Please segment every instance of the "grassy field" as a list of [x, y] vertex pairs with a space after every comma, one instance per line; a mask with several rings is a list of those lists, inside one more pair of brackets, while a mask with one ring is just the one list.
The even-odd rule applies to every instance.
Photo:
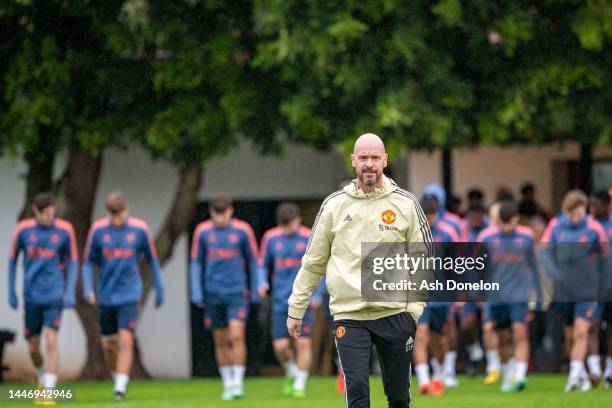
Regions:
[[[218, 407], [307, 408], [344, 407], [344, 396], [335, 392], [335, 378], [326, 377], [312, 378], [308, 386], [308, 397], [300, 401], [280, 395], [280, 378], [267, 378], [248, 378], [245, 387], [246, 397], [242, 400], [226, 402], [219, 400], [221, 385], [219, 380], [212, 379], [183, 381], [134, 381], [130, 383], [127, 400], [120, 404], [123, 408], [134, 407], [199, 407], [214, 408]], [[412, 388], [413, 398], [412, 407], [450, 407], [455, 408], [470, 407], [554, 408], [569, 407], [573, 408], [586, 407], [612, 407], [612, 390], [593, 390], [589, 392], [567, 394], [562, 391], [566, 377], [562, 375], [534, 375], [529, 377], [529, 388], [521, 393], [509, 394], [501, 394], [497, 386], [486, 386], [482, 384], [482, 378], [460, 378], [461, 386], [456, 389], [449, 390], [441, 397], [423, 396], [417, 395], [414, 383]], [[62, 388], [72, 388], [76, 398], [71, 401], [61, 401], [56, 405], [88, 408], [118, 406], [112, 399], [112, 390], [110, 382], [80, 382], [69, 384], [63, 384]], [[371, 377], [371, 407], [386, 407], [380, 377]], [[9, 402], [7, 398], [8, 390], [21, 385], [0, 384], [0, 407], [32, 406], [31, 402]]]

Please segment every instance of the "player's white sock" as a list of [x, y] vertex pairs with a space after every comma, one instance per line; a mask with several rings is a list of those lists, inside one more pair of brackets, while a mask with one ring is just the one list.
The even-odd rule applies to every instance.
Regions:
[[432, 368], [433, 373], [432, 374], [432, 379], [435, 380], [442, 380], [443, 378], [444, 370], [443, 372], [443, 367], [436, 358], [431, 358], [430, 361]]
[[489, 373], [493, 371], [500, 371], [501, 369], [501, 361], [500, 357], [499, 352], [498, 350], [491, 350], [486, 352], [486, 356], [487, 364], [486, 372]]
[[524, 380], [527, 374], [528, 367], [528, 363], [524, 361], [517, 361], [514, 363], [514, 367], [513, 372], [514, 372], [513, 376], [514, 381], [520, 381]]
[[300, 370], [298, 369], [295, 373], [295, 380], [293, 386], [294, 390], [299, 390], [301, 391], [305, 389], [307, 380], [310, 373], [306, 370]]
[[55, 388], [57, 381], [57, 375], [53, 373], [44, 373], [43, 376], [43, 382], [44, 388], [51, 388], [51, 389]]
[[601, 368], [601, 364], [600, 355], [596, 354], [592, 355], [587, 356], [587, 364], [589, 371], [590, 375], [598, 378], [602, 376]]
[[286, 362], [282, 363], [282, 366], [285, 372], [285, 375], [295, 377], [296, 375], [297, 370], [297, 366], [293, 360], [289, 360]]
[[455, 351], [450, 351], [445, 354], [444, 363], [444, 375], [447, 376], [452, 376], [452, 377], [456, 376], [456, 364], [457, 352]]
[[238, 388], [242, 388], [243, 386], [245, 371], [245, 366], [243, 365], [234, 365], [230, 367], [232, 367], [233, 375], [233, 381], [234, 387]]
[[40, 367], [36, 367], [36, 371], [37, 379], [38, 384], [43, 385], [44, 383], [44, 367], [41, 365]]
[[572, 360], [570, 363], [569, 379], [572, 380], [578, 380], [582, 377], [584, 369], [584, 364], [582, 360]]
[[117, 373], [115, 377], [115, 383], [114, 390], [123, 393], [125, 393], [129, 382], [129, 377], [127, 374], [121, 373]]
[[504, 383], [511, 383], [513, 379], [515, 364], [515, 360], [514, 358], [510, 358], [506, 363], [502, 363], [501, 367], [502, 375], [502, 379]]
[[610, 356], [609, 355], [606, 359], [606, 366], [604, 374], [604, 377], [612, 377], [612, 357]]
[[415, 369], [417, 376], [418, 383], [421, 385], [428, 384], [430, 383], [429, 368], [428, 364], [424, 363], [420, 364], [417, 364], [415, 368]]
[[229, 389], [233, 387], [233, 385], [232, 366], [226, 365], [228, 366], [220, 366], [219, 369], [224, 389]]

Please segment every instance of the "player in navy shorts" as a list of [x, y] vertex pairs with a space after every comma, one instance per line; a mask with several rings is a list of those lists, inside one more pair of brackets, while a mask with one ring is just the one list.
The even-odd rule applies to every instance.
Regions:
[[[215, 356], [223, 384], [222, 400], [238, 399], [244, 396], [243, 386], [246, 361], [246, 351], [245, 334], [250, 300], [254, 302], [258, 302], [258, 290], [261, 285], [258, 278], [257, 267], [257, 246], [254, 234], [249, 224], [233, 217], [233, 205], [231, 199], [225, 196], [216, 196], [211, 200], [209, 208], [211, 219], [201, 223], [196, 227], [192, 243], [190, 271], [190, 281], [191, 303], [204, 307], [204, 324], [207, 330], [212, 331], [215, 348]], [[247, 268], [251, 278], [247, 278]]]
[[[607, 330], [602, 332], [604, 337], [607, 337], [607, 354], [603, 376], [603, 385], [606, 389], [612, 387], [612, 275], [610, 272], [612, 269], [612, 256], [610, 256], [610, 244], [612, 241], [612, 228], [611, 199], [609, 193], [603, 189], [594, 193], [590, 198], [590, 213], [593, 218], [600, 223], [604, 230], [608, 241], [608, 246], [607, 267], [602, 278], [601, 292], [599, 298], [600, 302], [598, 306], [599, 312], [598, 320], [603, 324], [601, 327]], [[601, 376], [601, 367], [599, 345], [600, 324], [593, 328], [594, 334], [589, 340], [589, 355], [587, 358], [587, 364], [592, 382], [597, 382]]]
[[[50, 193], [39, 193], [34, 197], [32, 207], [34, 217], [20, 221], [14, 232], [12, 245], [9, 258], [9, 279], [8, 286], [10, 307], [16, 310], [18, 306], [18, 298], [15, 287], [16, 283], [17, 261], [23, 251], [23, 267], [24, 271], [23, 292], [25, 315], [25, 336], [27, 340], [31, 359], [36, 369], [38, 383], [46, 388], [52, 388], [56, 386], [59, 364], [58, 341], [57, 335], [60, 325], [63, 307], [73, 307], [75, 303], [75, 290], [78, 273], [78, 257], [74, 230], [70, 223], [55, 216], [56, 212], [55, 199]], [[46, 352], [44, 358], [40, 350], [40, 342], [41, 332], [44, 336]]]
[[597, 318], [597, 298], [601, 285], [600, 278], [605, 275], [605, 265], [604, 260], [607, 255], [608, 246], [606, 234], [601, 224], [586, 214], [587, 197], [581, 190], [571, 190], [565, 196], [562, 202], [562, 214], [552, 219], [542, 238], [541, 258], [546, 271], [555, 281], [555, 299], [558, 318], [562, 320], [567, 344], [571, 344], [570, 357], [570, 370], [565, 391], [588, 391], [592, 386], [587, 374], [584, 363], [587, 354], [589, 330]]
[[[142, 280], [139, 265], [142, 258], [146, 260], [151, 271], [153, 285], [155, 289], [155, 303], [157, 307], [163, 305], [163, 287], [160, 267], [152, 237], [147, 223], [139, 219], [129, 216], [127, 204], [121, 192], [113, 192], [105, 199], [108, 216], [94, 222], [90, 228], [84, 254], [83, 283], [83, 296], [88, 303], [98, 305], [98, 316], [101, 330], [103, 347], [114, 378], [114, 400], [121, 401], [125, 399], [133, 359], [134, 335], [137, 325], [142, 294]], [[94, 288], [94, 268], [100, 270], [97, 292]]]
[[[432, 294], [418, 322], [414, 350], [414, 356], [415, 370], [419, 384], [419, 393], [424, 394], [441, 395], [444, 391], [444, 381], [447, 373], [452, 379], [454, 372], [447, 372], [449, 367], [445, 367], [445, 356], [449, 346], [448, 330], [449, 326], [449, 312], [451, 303], [441, 301]], [[420, 203], [430, 226], [433, 239], [436, 244], [436, 256], [445, 257], [444, 251], [449, 248], [442, 243], [459, 243], [460, 237], [453, 226], [447, 222], [440, 216], [437, 203], [433, 198], [426, 198]], [[428, 360], [429, 350], [431, 350], [431, 359], [433, 370], [433, 375], [430, 381]], [[454, 385], [458, 384], [455, 377]]]
[[313, 323], [313, 311], [321, 302], [321, 289], [317, 290], [311, 300], [311, 305], [308, 309], [302, 321], [302, 330], [301, 335], [295, 342], [295, 351], [293, 350], [286, 324], [288, 313], [288, 301], [295, 278], [300, 268], [310, 234], [310, 229], [301, 225], [301, 219], [299, 207], [292, 203], [281, 203], [277, 209], [276, 216], [278, 226], [267, 231], [264, 235], [262, 242], [259, 263], [262, 279], [265, 283], [261, 295], [265, 297], [268, 286], [267, 281], [271, 281], [271, 334], [275, 355], [285, 370], [286, 377], [283, 389], [283, 394], [299, 398], [305, 397], [305, 389], [312, 358], [312, 345], [310, 337]]
[[483, 320], [486, 329], [500, 331], [510, 329], [514, 352], [508, 347], [500, 347], [500, 351], [504, 372], [501, 390], [505, 392], [525, 390], [527, 383], [526, 377], [528, 365], [529, 350], [528, 325], [531, 318], [527, 300], [534, 291], [540, 300], [540, 287], [535, 258], [533, 232], [527, 227], [519, 225], [519, 215], [517, 203], [507, 200], [501, 206], [499, 212], [499, 227], [495, 226], [486, 229], [478, 235], [477, 242], [483, 243], [489, 259], [488, 280], [499, 283], [501, 289], [499, 293], [494, 292], [489, 295], [483, 311]]

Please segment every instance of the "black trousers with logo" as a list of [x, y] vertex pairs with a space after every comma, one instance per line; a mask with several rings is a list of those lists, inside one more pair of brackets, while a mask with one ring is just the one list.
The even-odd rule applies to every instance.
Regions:
[[369, 386], [370, 358], [372, 344], [377, 348], [382, 374], [383, 385], [389, 408], [402, 408], [409, 407], [411, 397], [409, 392], [411, 371], [412, 353], [416, 331], [416, 324], [411, 314], [406, 312], [402, 312], [388, 317], [374, 320], [356, 320], [342, 319], [334, 322], [335, 332], [335, 339], [340, 361], [345, 377], [345, 392], [346, 406], [350, 408], [370, 408]]

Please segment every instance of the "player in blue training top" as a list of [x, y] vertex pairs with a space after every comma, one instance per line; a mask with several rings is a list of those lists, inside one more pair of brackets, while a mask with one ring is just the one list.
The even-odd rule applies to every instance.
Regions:
[[423, 193], [423, 199], [433, 199], [438, 210], [438, 217], [442, 220], [451, 225], [459, 237], [459, 242], [468, 242], [468, 231], [462, 219], [458, 215], [446, 210], [446, 192], [443, 186], [438, 183], [430, 183], [425, 189]]
[[505, 367], [501, 390], [504, 392], [525, 390], [527, 384], [526, 377], [528, 365], [529, 345], [528, 326], [531, 316], [528, 305], [528, 297], [535, 292], [541, 298], [539, 291], [540, 286], [535, 257], [534, 236], [530, 228], [519, 225], [520, 217], [517, 204], [511, 200], [502, 203], [499, 212], [499, 227], [492, 227], [485, 230], [477, 237], [477, 241], [485, 244], [484, 249], [488, 256], [487, 281], [499, 283], [500, 293], [493, 292], [489, 296], [483, 310], [483, 318], [485, 329], [499, 331], [511, 329], [511, 336], [514, 347], [514, 356], [504, 342], [500, 346], [501, 359]]
[[[9, 258], [8, 289], [10, 307], [16, 310], [18, 306], [18, 298], [16, 290], [16, 273], [19, 254], [23, 251], [23, 266], [24, 270], [23, 291], [25, 314], [25, 336], [28, 342], [31, 359], [36, 369], [39, 384], [49, 389], [56, 386], [59, 360], [57, 332], [59, 329], [63, 307], [73, 307], [75, 303], [75, 290], [78, 274], [78, 259], [76, 241], [73, 228], [70, 223], [55, 216], [56, 212], [55, 199], [50, 193], [39, 193], [34, 197], [32, 207], [34, 218], [22, 220], [15, 229]], [[46, 354], [44, 360], [40, 350], [40, 334], [44, 333]]]
[[[452, 386], [458, 385], [454, 371], [454, 364], [450, 364], [445, 358], [449, 347], [448, 329], [449, 323], [448, 319], [451, 302], [446, 302], [437, 299], [434, 292], [430, 298], [418, 322], [417, 330], [414, 348], [414, 356], [415, 370], [419, 384], [419, 393], [424, 394], [440, 395], [444, 393], [445, 378], [448, 377]], [[427, 198], [421, 201], [421, 206], [430, 226], [433, 239], [436, 244], [436, 257], [443, 258], [450, 255], [448, 244], [459, 242], [460, 238], [455, 229], [441, 217], [435, 199]], [[428, 361], [429, 349], [432, 355], [431, 359], [433, 370], [432, 382], [430, 378]]]
[[233, 218], [233, 206], [230, 197], [219, 195], [211, 200], [209, 208], [211, 219], [200, 223], [195, 230], [191, 248], [190, 280], [191, 302], [204, 307], [204, 324], [207, 329], [212, 331], [215, 348], [215, 355], [224, 388], [221, 398], [227, 400], [242, 398], [244, 394], [243, 386], [246, 360], [245, 330], [249, 307], [249, 294], [253, 303], [259, 300], [257, 291], [262, 284], [258, 281], [257, 264], [257, 246], [254, 234], [250, 225], [243, 221]]
[[[608, 252], [607, 267], [602, 278], [601, 291], [599, 309], [599, 317], [606, 324], [607, 330], [607, 347], [608, 353], [606, 358], [605, 369], [603, 376], [603, 385], [606, 389], [612, 387], [612, 275], [610, 272], [612, 269], [612, 258], [609, 245], [612, 241], [612, 227], [611, 198], [608, 192], [604, 190], [600, 190], [591, 195], [590, 200], [590, 213], [593, 218], [601, 224], [606, 234], [608, 241]], [[595, 327], [594, 336], [590, 336], [589, 341], [589, 355], [587, 360], [591, 381], [597, 381], [601, 376], [601, 367], [599, 347], [599, 339], [600, 327]]]
[[[90, 229], [84, 255], [83, 282], [83, 294], [86, 301], [91, 304], [98, 304], [98, 313], [104, 350], [114, 378], [114, 396], [117, 401], [124, 401], [133, 360], [134, 336], [140, 309], [143, 285], [139, 265], [143, 256], [149, 266], [155, 291], [155, 303], [157, 307], [163, 305], [163, 287], [160, 267], [152, 237], [146, 222], [128, 215], [128, 206], [121, 192], [111, 192], [106, 199], [106, 208], [109, 215], [94, 222]], [[99, 281], [95, 292], [93, 279], [95, 267], [99, 270]]]
[[603, 227], [596, 220], [586, 215], [587, 197], [581, 190], [571, 190], [565, 196], [562, 202], [562, 214], [552, 219], [542, 238], [541, 257], [545, 269], [555, 282], [555, 297], [558, 314], [564, 320], [566, 343], [571, 344], [570, 357], [570, 370], [565, 391], [588, 391], [592, 386], [585, 369], [584, 362], [587, 353], [589, 330], [597, 316], [597, 299], [601, 284], [600, 280], [605, 272], [605, 262], [608, 248], [607, 239]]
[[276, 215], [278, 226], [267, 231], [263, 236], [259, 261], [261, 280], [264, 284], [260, 290], [260, 295], [265, 297], [268, 286], [267, 282], [271, 279], [271, 333], [274, 351], [275, 355], [285, 370], [286, 378], [283, 390], [283, 394], [301, 398], [305, 398], [305, 389], [312, 358], [312, 343], [310, 338], [313, 322], [313, 308], [320, 306], [322, 294], [320, 288], [316, 291], [311, 300], [311, 306], [307, 311], [303, 319], [301, 336], [295, 341], [295, 353], [292, 348], [289, 334], [286, 325], [288, 313], [288, 299], [292, 291], [293, 283], [301, 265], [310, 234], [310, 229], [301, 225], [301, 219], [299, 207], [292, 203], [281, 203], [277, 209]]
[[[471, 301], [469, 299], [461, 305], [460, 312], [460, 328], [469, 356], [470, 362], [475, 363], [483, 358], [483, 351], [478, 338], [478, 325], [482, 311], [479, 302]], [[487, 211], [481, 197], [471, 201], [463, 221], [466, 228], [468, 237], [466, 249], [475, 242], [479, 234], [489, 226], [490, 221], [487, 215]], [[472, 190], [471, 193], [478, 197], [478, 190]]]

